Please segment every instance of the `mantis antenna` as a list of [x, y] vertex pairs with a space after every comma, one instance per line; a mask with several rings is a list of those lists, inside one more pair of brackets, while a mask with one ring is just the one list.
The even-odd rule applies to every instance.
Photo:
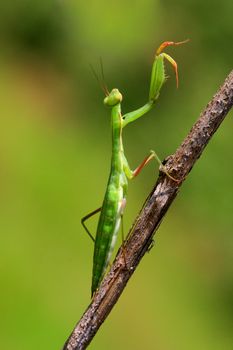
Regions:
[[100, 59], [100, 64], [101, 78], [100, 78], [91, 64], [90, 63], [90, 68], [101, 89], [104, 93], [105, 96], [108, 96], [109, 94], [109, 90], [108, 90], [104, 75], [103, 62], [101, 56]]

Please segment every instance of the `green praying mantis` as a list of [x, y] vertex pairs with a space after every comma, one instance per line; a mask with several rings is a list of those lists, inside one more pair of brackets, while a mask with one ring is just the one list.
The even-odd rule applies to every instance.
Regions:
[[[132, 179], [138, 175], [144, 167], [154, 158], [160, 163], [162, 171], [170, 178], [174, 181], [178, 181], [167, 172], [165, 167], [161, 162], [154, 151], [150, 151], [150, 153], [135, 170], [131, 170], [125, 155], [122, 140], [122, 131], [125, 126], [141, 117], [152, 109], [159, 96], [160, 91], [163, 85], [166, 80], [164, 63], [165, 59], [171, 64], [175, 72], [176, 78], [176, 83], [178, 88], [178, 73], [177, 64], [173, 58], [163, 51], [166, 47], [181, 45], [189, 40], [179, 42], [165, 41], [157, 49], [152, 67], [148, 102], [140, 108], [134, 111], [121, 115], [121, 109], [122, 95], [118, 89], [114, 88], [110, 93], [106, 91], [106, 96], [103, 103], [111, 109], [112, 145], [111, 168], [107, 186], [102, 206], [84, 217], [81, 222], [89, 236], [94, 242], [94, 250], [91, 295], [97, 290], [109, 264], [110, 260], [122, 219], [125, 206], [128, 186], [128, 180]], [[89, 218], [100, 211], [100, 214], [95, 239], [90, 232], [84, 222]]]

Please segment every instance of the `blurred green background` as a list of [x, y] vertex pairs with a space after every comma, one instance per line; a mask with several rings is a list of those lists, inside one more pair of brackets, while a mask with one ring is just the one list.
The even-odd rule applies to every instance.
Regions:
[[[131, 111], [146, 102], [152, 61], [155, 50], [162, 41], [192, 39], [187, 45], [166, 50], [179, 62], [180, 86], [176, 91], [174, 75], [171, 68], [166, 69], [170, 77], [163, 89], [156, 108], [142, 119], [127, 127], [124, 133], [125, 150], [130, 164], [134, 168], [152, 148], [163, 158], [174, 152], [202, 110], [233, 67], [233, 52], [232, 1], [170, 0], [144, 0], [108, 2], [101, 0], [79, 1], [17, 0], [0, 3], [0, 180], [1, 284], [0, 294], [1, 326], [1, 348], [5, 350], [60, 349], [70, 332], [90, 301], [90, 291], [93, 245], [81, 227], [80, 218], [101, 205], [109, 170], [111, 137], [109, 111], [102, 105], [103, 95], [90, 69], [89, 64], [99, 71], [99, 56], [103, 59], [106, 80], [109, 88], [118, 87], [124, 96], [123, 112]], [[233, 124], [231, 111], [188, 178], [157, 234], [155, 246], [142, 262], [113, 311], [91, 344], [89, 349], [226, 350], [233, 348], [233, 255], [232, 176]], [[129, 227], [156, 179], [158, 167], [152, 162], [138, 178], [130, 184], [128, 203], [124, 218], [125, 232]], [[88, 225], [94, 232], [97, 219], [92, 219]]]

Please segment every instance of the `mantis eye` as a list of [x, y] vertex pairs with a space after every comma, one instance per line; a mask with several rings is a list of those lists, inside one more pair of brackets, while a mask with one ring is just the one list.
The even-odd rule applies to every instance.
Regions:
[[114, 106], [121, 102], [122, 100], [122, 95], [119, 91], [118, 89], [112, 89], [112, 90], [109, 95], [105, 97], [104, 102], [105, 105], [110, 106]]

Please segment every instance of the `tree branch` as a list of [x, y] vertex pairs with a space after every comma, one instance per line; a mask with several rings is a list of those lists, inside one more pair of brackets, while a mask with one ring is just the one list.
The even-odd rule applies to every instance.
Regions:
[[117, 301], [124, 289], [129, 279], [135, 270], [141, 259], [151, 246], [153, 242], [153, 236], [160, 224], [165, 214], [175, 198], [181, 185], [213, 135], [233, 105], [233, 70], [226, 79], [223, 85], [209, 103], [181, 145], [174, 154], [167, 159], [166, 164], [166, 168], [172, 176], [180, 181], [176, 183], [162, 173], [160, 175], [155, 186], [146, 201], [131, 230], [123, 250], [120, 248], [113, 264], [109, 272], [104, 279], [94, 296], [91, 303], [74, 329], [64, 346], [62, 350], [72, 350], [85, 349], [91, 341]]

